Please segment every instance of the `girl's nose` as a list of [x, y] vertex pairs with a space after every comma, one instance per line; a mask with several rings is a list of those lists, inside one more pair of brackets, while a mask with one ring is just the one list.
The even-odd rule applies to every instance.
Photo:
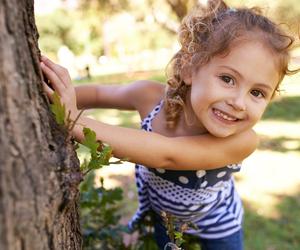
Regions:
[[238, 111], [245, 111], [246, 109], [245, 95], [239, 94], [237, 94], [237, 95], [233, 97], [228, 99], [227, 102], [227, 104], [231, 106], [234, 109]]

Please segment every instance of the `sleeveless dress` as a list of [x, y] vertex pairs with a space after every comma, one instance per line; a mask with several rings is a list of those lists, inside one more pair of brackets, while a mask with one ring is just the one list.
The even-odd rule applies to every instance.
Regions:
[[[129, 227], [132, 231], [150, 210], [160, 215], [162, 211], [167, 212], [184, 222], [192, 222], [198, 229], [190, 229], [185, 232], [202, 238], [213, 239], [222, 238], [230, 235], [240, 230], [242, 222], [243, 210], [241, 200], [235, 189], [232, 173], [240, 171], [241, 164], [232, 164], [218, 169], [208, 170], [183, 170], [181, 171], [150, 168], [137, 164], [135, 167], [135, 174], [138, 193], [139, 207], [129, 224]], [[162, 100], [141, 123], [143, 131], [152, 131], [152, 121], [162, 108], [163, 102]]]

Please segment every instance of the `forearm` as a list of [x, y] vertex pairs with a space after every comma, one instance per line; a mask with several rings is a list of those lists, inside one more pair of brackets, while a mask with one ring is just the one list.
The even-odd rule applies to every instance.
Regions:
[[79, 86], [75, 87], [76, 96], [77, 104], [77, 108], [80, 109], [84, 109], [95, 108], [97, 105], [97, 95], [96, 86], [94, 85], [81, 85], [83, 86]]
[[132, 102], [133, 101], [128, 94], [130, 91], [130, 86], [116, 85], [83, 85], [81, 86], [77, 86], [75, 89], [78, 109], [101, 108], [107, 108], [125, 110], [136, 110]]
[[114, 156], [120, 159], [125, 158], [132, 162], [141, 164], [156, 168], [166, 168], [170, 167], [171, 163], [168, 159], [167, 154], [163, 150], [169, 143], [170, 138], [155, 133], [151, 133], [141, 130], [115, 126], [107, 124], [85, 117], [80, 117], [72, 132], [72, 134], [77, 142], [81, 142], [85, 138], [82, 131], [84, 126], [96, 132], [97, 138], [96, 139], [108, 144], [112, 147]]

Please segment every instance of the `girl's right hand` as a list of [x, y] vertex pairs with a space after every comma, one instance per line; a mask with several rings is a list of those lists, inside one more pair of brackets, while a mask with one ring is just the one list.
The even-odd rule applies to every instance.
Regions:
[[60, 97], [61, 102], [65, 105], [67, 114], [65, 115], [67, 116], [69, 111], [71, 120], [75, 120], [79, 114], [79, 110], [77, 109], [76, 98], [76, 94], [69, 74], [67, 70], [63, 67], [57, 64], [56, 64], [46, 57], [42, 55], [40, 64], [43, 72], [50, 82], [52, 89], [44, 82], [43, 85], [45, 91], [48, 97], [49, 97], [51, 101], [55, 90]]

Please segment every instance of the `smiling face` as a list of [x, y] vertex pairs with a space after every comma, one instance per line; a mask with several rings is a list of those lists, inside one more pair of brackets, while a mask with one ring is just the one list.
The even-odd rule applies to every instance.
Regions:
[[188, 112], [198, 120], [201, 127], [208, 132], [217, 137], [224, 137], [247, 130], [252, 127], [259, 121], [272, 97], [279, 80], [278, 68], [276, 66], [276, 59], [269, 49], [260, 42], [254, 41], [245, 41], [234, 46], [226, 56], [219, 55], [212, 58], [208, 63], [192, 74], [191, 78], [184, 81], [188, 84], [191, 84], [190, 105]]

